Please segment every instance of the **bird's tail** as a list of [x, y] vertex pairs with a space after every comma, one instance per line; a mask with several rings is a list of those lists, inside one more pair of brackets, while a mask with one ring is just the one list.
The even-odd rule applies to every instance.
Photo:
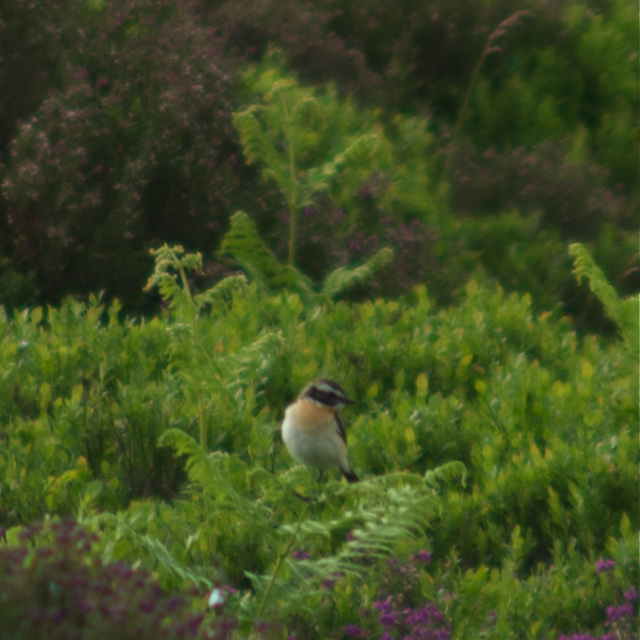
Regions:
[[348, 469], [350, 470], [342, 470], [342, 473], [349, 483], [352, 483], [359, 482], [360, 479], [352, 469]]

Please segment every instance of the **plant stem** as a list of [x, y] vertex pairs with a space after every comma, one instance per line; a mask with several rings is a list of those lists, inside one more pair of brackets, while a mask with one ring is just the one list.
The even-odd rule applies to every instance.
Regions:
[[296, 179], [296, 168], [295, 145], [293, 124], [284, 98], [281, 94], [280, 98], [286, 124], [286, 131], [289, 160], [289, 170], [292, 187], [290, 193], [285, 194], [289, 211], [290, 220], [290, 224], [288, 248], [288, 264], [293, 266], [295, 261], [296, 240], [297, 232], [298, 199], [293, 185], [297, 184]]
[[468, 105], [480, 71], [484, 62], [488, 55], [494, 52], [502, 52], [500, 48], [494, 45], [495, 40], [501, 37], [509, 29], [518, 23], [520, 19], [526, 16], [533, 16], [530, 12], [522, 10], [514, 13], [500, 23], [489, 36], [480, 57], [473, 70], [469, 85], [465, 94], [463, 101], [454, 129], [447, 154], [444, 167], [440, 179], [441, 183], [446, 177], [449, 170], [452, 153], [454, 150], [462, 124], [466, 116]]
[[[188, 279], [186, 271], [183, 265], [174, 251], [169, 250], [182, 283], [182, 290], [185, 296], [184, 311], [188, 312], [189, 319], [191, 327], [191, 336], [197, 352], [199, 352], [200, 344], [198, 326], [198, 314], [195, 302], [191, 293]], [[199, 381], [194, 379], [193, 383], [196, 389], [196, 394], [198, 409], [199, 444], [205, 451], [207, 447], [207, 432], [204, 414], [204, 404], [201, 392], [199, 386]]]
[[287, 545], [285, 549], [279, 556], [268, 586], [258, 611], [257, 617], [260, 618], [262, 615], [270, 598], [275, 582], [285, 560], [288, 556], [292, 548], [298, 537], [303, 519], [309, 509], [308, 504], [301, 513], [296, 530]]
[[449, 146], [449, 150], [447, 153], [444, 167], [441, 176], [441, 180], [445, 179], [448, 173], [452, 154], [459, 135], [460, 129], [466, 115], [471, 95], [481, 68], [487, 55], [488, 48], [486, 45], [481, 56], [474, 68], [469, 85], [465, 94], [461, 108], [455, 125], [454, 130]]

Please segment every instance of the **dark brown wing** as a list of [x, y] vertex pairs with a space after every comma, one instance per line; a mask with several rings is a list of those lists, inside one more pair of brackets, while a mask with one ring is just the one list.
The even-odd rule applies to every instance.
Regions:
[[343, 441], [347, 444], [347, 440], [346, 431], [343, 423], [338, 413], [334, 413], [336, 423], [337, 431]]

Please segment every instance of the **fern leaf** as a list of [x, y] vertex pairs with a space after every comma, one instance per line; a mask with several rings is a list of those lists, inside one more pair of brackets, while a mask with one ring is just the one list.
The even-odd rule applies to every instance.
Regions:
[[253, 222], [247, 214], [238, 210], [231, 218], [231, 226], [222, 242], [221, 253], [233, 256], [241, 266], [260, 282], [272, 289], [287, 288], [300, 294], [303, 299], [309, 299], [315, 297], [310, 281], [297, 270], [290, 266], [281, 264], [276, 257], [266, 246], [262, 240]]
[[[170, 246], [165, 243], [159, 250], [153, 250], [149, 251], [154, 257], [155, 263], [154, 272], [150, 277], [144, 288], [145, 291], [151, 290], [154, 286], [158, 287], [163, 300], [169, 300], [172, 307], [179, 306], [180, 302], [191, 299], [189, 287], [186, 277], [186, 271], [200, 270], [202, 266], [202, 257], [200, 253], [186, 253], [181, 245]], [[178, 284], [178, 275], [182, 281]]]
[[226, 517], [232, 517], [248, 523], [264, 532], [265, 536], [275, 535], [270, 522], [270, 511], [267, 507], [248, 498], [245, 493], [236, 489], [230, 470], [232, 457], [234, 466], [242, 466], [240, 460], [230, 454], [217, 451], [208, 453], [190, 436], [179, 429], [169, 429], [159, 438], [159, 445], [173, 447], [179, 455], [187, 456], [186, 468], [190, 480], [204, 491], [206, 497], [215, 503], [216, 511], [225, 513]]
[[300, 187], [297, 182], [291, 175], [285, 157], [277, 150], [267, 134], [265, 129], [254, 115], [260, 110], [258, 106], [252, 106], [247, 109], [233, 114], [234, 125], [239, 133], [245, 155], [250, 163], [259, 162], [263, 165], [263, 173], [274, 180], [284, 194], [296, 193]]
[[381, 139], [376, 133], [368, 133], [359, 136], [349, 144], [347, 148], [337, 154], [327, 162], [317, 167], [312, 168], [308, 173], [308, 182], [306, 198], [302, 206], [313, 203], [312, 195], [327, 191], [344, 169], [347, 164], [355, 162], [363, 156], [372, 154], [377, 148]]
[[225, 388], [235, 391], [239, 386], [245, 386], [262, 378], [269, 370], [273, 363], [273, 356], [284, 342], [281, 332], [267, 332], [251, 343], [234, 352], [218, 358], [218, 363], [220, 370], [225, 371]]
[[349, 288], [357, 284], [365, 282], [371, 278], [377, 271], [391, 262], [393, 258], [393, 250], [389, 248], [383, 248], [363, 265], [353, 268], [341, 267], [335, 270], [328, 275], [325, 280], [322, 289], [322, 295], [330, 299], [335, 297]]
[[106, 513], [102, 513], [84, 520], [83, 525], [102, 529], [107, 526], [112, 532], [111, 536], [114, 541], [125, 539], [136, 549], [145, 553], [150, 559], [152, 564], [164, 575], [164, 579], [171, 581], [174, 585], [183, 587], [192, 584], [196, 584], [204, 588], [211, 588], [211, 582], [203, 573], [197, 569], [187, 567], [175, 558], [163, 543], [158, 539], [147, 534], [142, 534], [136, 531], [123, 516]]
[[609, 317], [617, 324], [624, 339], [634, 354], [638, 353], [639, 347], [638, 324], [638, 314], [640, 310], [639, 301], [637, 297], [620, 300], [613, 286], [608, 282], [604, 273], [596, 264], [585, 246], [580, 243], [574, 243], [569, 246], [569, 251], [574, 261], [573, 271], [579, 281], [583, 278], [587, 279], [591, 291], [596, 295], [603, 305]]
[[243, 275], [233, 275], [225, 278], [219, 282], [214, 286], [198, 295], [194, 296], [194, 301], [201, 307], [206, 304], [213, 306], [231, 297], [235, 294], [245, 291], [247, 286], [247, 278]]
[[[450, 463], [435, 470], [427, 479], [411, 474], [397, 474], [396, 479], [400, 486], [390, 487], [379, 481], [365, 482], [355, 488], [346, 487], [347, 493], [358, 492], [359, 502], [356, 508], [348, 510], [333, 520], [319, 521], [314, 518], [281, 527], [280, 531], [289, 541], [285, 549], [290, 550], [294, 544], [305, 547], [305, 541], [320, 537], [333, 539], [335, 535], [343, 536], [346, 530], [351, 534], [335, 554], [321, 558], [301, 560], [280, 556], [287, 570], [283, 575], [263, 576], [248, 574], [257, 593], [252, 606], [268, 597], [272, 600], [270, 606], [277, 607], [281, 615], [313, 610], [313, 598], [322, 594], [321, 584], [325, 578], [340, 575], [364, 576], [371, 568], [371, 560], [388, 558], [396, 552], [398, 543], [413, 537], [423, 537], [432, 521], [438, 516], [442, 503], [433, 487], [438, 481], [460, 476], [464, 470], [462, 463]], [[249, 612], [252, 605], [245, 603]]]
[[451, 461], [433, 469], [427, 471], [424, 475], [425, 482], [432, 486], [436, 486], [442, 483], [451, 483], [460, 480], [462, 487], [466, 486], [466, 479], [467, 471], [465, 465], [460, 461]]

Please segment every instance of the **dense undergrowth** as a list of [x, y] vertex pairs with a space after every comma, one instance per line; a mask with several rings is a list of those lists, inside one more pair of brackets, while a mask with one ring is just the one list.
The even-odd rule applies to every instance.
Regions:
[[[0, 171], [0, 301], [8, 307], [58, 302], [64, 295], [105, 291], [108, 301], [118, 297], [128, 311], [152, 311], [158, 296], [139, 294], [152, 265], [148, 249], [172, 241], [205, 254], [207, 287], [230, 269], [214, 254], [236, 208], [247, 210], [280, 258], [292, 255], [291, 237], [296, 238], [298, 265], [316, 283], [335, 268], [366, 259], [383, 246], [396, 248], [393, 265], [351, 296], [398, 295], [425, 281], [436, 301], [445, 304], [478, 266], [509, 291], [529, 291], [541, 311], [559, 303], [582, 324], [606, 331], [600, 307], [584, 297], [571, 278], [564, 248], [570, 241], [584, 241], [617, 289], [626, 295], [637, 287], [637, 32], [634, 7], [626, 0], [562, 4], [528, 0], [515, 9], [511, 3], [474, 0], [463, 7], [439, 0], [384, 3], [373, 0], [296, 3], [277, 0], [211, 2], [207, 0], [98, 2], [48, 0], [43, 6], [12, 0], [2, 21], [2, 58], [11, 61], [0, 70]], [[308, 192], [295, 194], [280, 181], [262, 180], [264, 163], [273, 178], [275, 157], [253, 159], [239, 115], [254, 114], [281, 150], [296, 129], [298, 151], [290, 158], [299, 172], [323, 165], [345, 152], [332, 176], [307, 176]], [[299, 100], [297, 115], [288, 107]]]
[[[527, 628], [529, 638], [547, 638], [582, 630], [630, 638], [638, 617], [632, 587], [638, 583], [638, 440], [636, 300], [620, 300], [581, 244], [572, 247], [578, 277], [586, 279], [620, 329], [620, 338], [608, 345], [593, 337], [578, 338], [567, 318], [533, 311], [530, 298], [470, 279], [452, 308], [437, 309], [421, 285], [399, 301], [335, 302], [343, 288], [375, 275], [376, 261], [334, 274], [318, 291], [294, 268], [278, 264], [241, 212], [237, 214], [225, 245], [254, 277], [233, 276], [200, 293], [192, 292], [187, 276], [201, 258], [167, 246], [156, 253], [156, 270], [148, 285], [158, 287], [168, 304], [165, 314], [143, 321], [120, 321], [118, 308], [94, 300], [2, 316], [2, 423], [0, 512], [16, 581], [5, 584], [3, 603], [21, 601], [24, 612], [65, 601], [70, 571], [110, 585], [104, 597], [136, 627], [149, 612], [125, 606], [113, 576], [92, 563], [126, 562], [150, 570], [165, 590], [197, 586], [196, 610], [206, 612], [205, 590], [214, 588], [214, 606], [192, 626], [203, 637], [247, 637], [383, 637], [403, 637], [413, 628], [440, 634], [426, 637], [512, 637]], [[293, 465], [280, 442], [278, 427], [284, 407], [307, 381], [319, 375], [334, 375], [360, 402], [347, 416], [353, 462], [364, 481], [353, 486], [332, 481], [319, 485], [306, 469]], [[58, 517], [71, 517], [99, 536], [91, 541], [93, 554], [80, 561], [77, 545], [55, 535]], [[47, 567], [44, 594], [18, 597], [18, 585], [35, 580], [36, 558], [59, 557], [58, 544], [70, 563]], [[89, 597], [88, 609], [80, 616], [67, 602], [59, 616], [89, 634], [100, 606]], [[53, 538], [53, 551], [36, 535], [34, 550], [20, 546], [22, 526], [43, 519]], [[181, 611], [165, 615], [177, 626], [188, 624]], [[310, 495], [311, 503], [301, 502], [295, 492]], [[42, 626], [51, 633], [50, 609]], [[606, 606], [621, 612], [615, 621]]]
[[[628, 0], [577, 2], [428, 1], [333, 0], [329, 2], [169, 0], [11, 2], [0, 26], [0, 148], [0, 638], [196, 638], [335, 639], [492, 638], [630, 640], [638, 635], [639, 525], [638, 297], [637, 234], [637, 20]], [[362, 481], [351, 486], [332, 477], [320, 483], [285, 452], [278, 430], [284, 409], [310, 379], [332, 376], [359, 402], [345, 411], [351, 458]]]

